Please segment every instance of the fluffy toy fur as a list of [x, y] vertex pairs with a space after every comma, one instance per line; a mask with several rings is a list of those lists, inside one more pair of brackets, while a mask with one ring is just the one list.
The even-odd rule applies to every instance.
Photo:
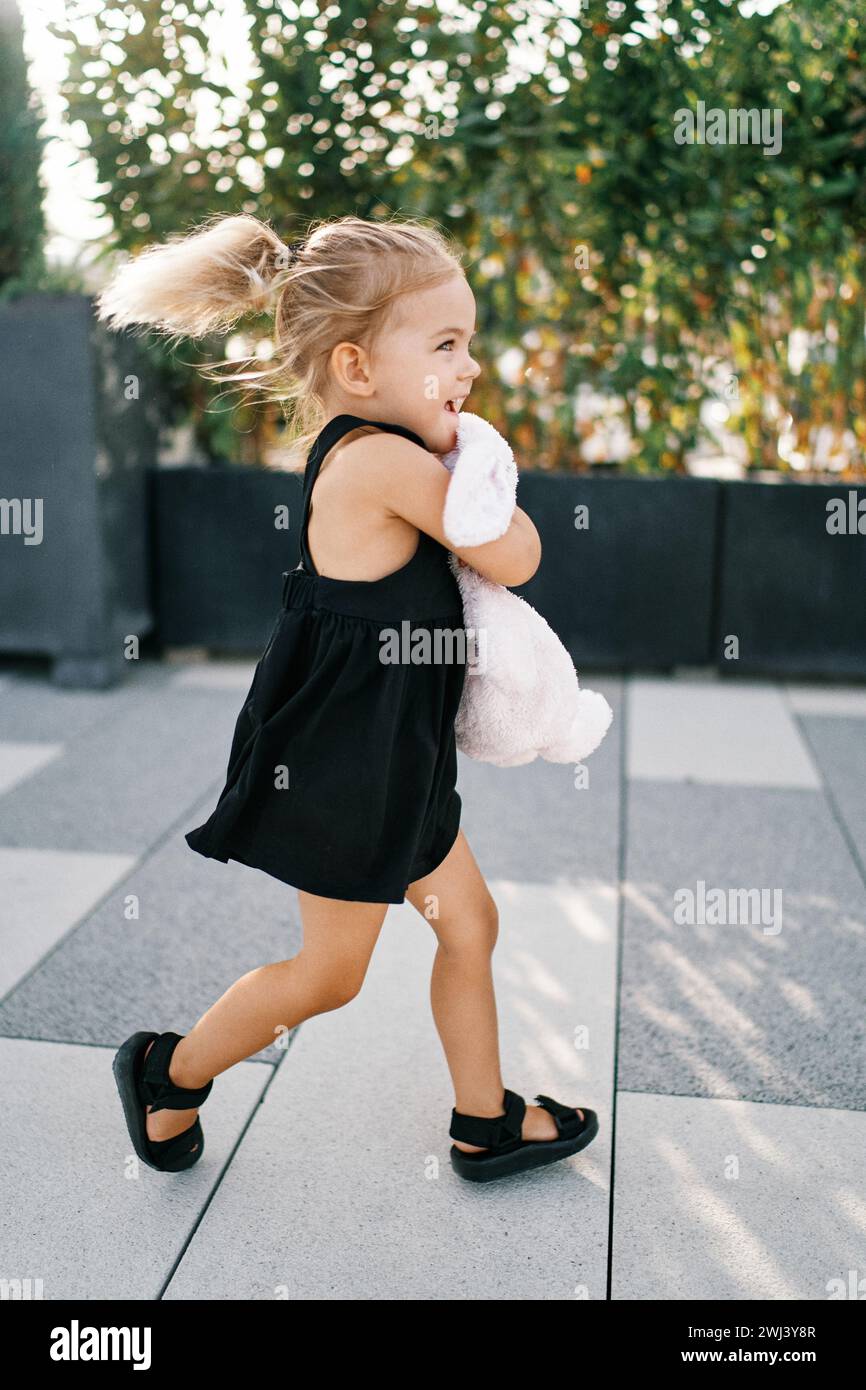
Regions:
[[[482, 576], [451, 553], [448, 560], [460, 588], [466, 629], [475, 634], [476, 651], [469, 656], [462, 699], [455, 725], [457, 745], [468, 757], [502, 766], [517, 766], [541, 757], [551, 762], [581, 762], [599, 746], [612, 720], [612, 709], [600, 693], [579, 687], [578, 676], [568, 652], [544, 618], [521, 597]], [[441, 460], [450, 473], [442, 524], [447, 540], [460, 548], [483, 544], [499, 538], [507, 532], [516, 503], [517, 469], [510, 446], [488, 421], [465, 411], [457, 419], [458, 444]]]

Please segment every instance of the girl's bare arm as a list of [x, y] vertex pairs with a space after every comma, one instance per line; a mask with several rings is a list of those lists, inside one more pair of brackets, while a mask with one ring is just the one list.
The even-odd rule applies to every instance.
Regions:
[[541, 543], [537, 530], [529, 516], [519, 506], [515, 508], [508, 531], [497, 540], [473, 547], [456, 547], [445, 536], [442, 523], [446, 496], [451, 474], [433, 454], [401, 436], [381, 432], [373, 436], [365, 436], [353, 442], [353, 474], [363, 495], [373, 504], [377, 500], [390, 514], [401, 517], [433, 537], [486, 578], [506, 586], [522, 585], [535, 574], [541, 559]]

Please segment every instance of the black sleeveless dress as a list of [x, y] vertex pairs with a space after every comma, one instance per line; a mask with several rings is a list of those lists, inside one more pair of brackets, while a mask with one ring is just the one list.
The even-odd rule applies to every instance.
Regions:
[[[367, 424], [426, 445], [417, 434], [402, 426], [342, 413], [327, 423], [310, 450], [304, 476], [299, 566], [283, 573], [282, 606], [236, 722], [224, 788], [208, 821], [184, 835], [192, 850], [218, 861], [237, 860], [309, 893], [349, 901], [403, 903], [408, 885], [435, 869], [451, 849], [460, 827], [461, 799], [456, 789], [457, 755], [454, 726], [466, 672], [462, 601], [444, 546], [422, 530], [414, 556], [399, 569], [374, 582], [318, 576], [306, 543], [311, 496], [321, 461], [342, 436]], [[427, 659], [418, 648], [429, 642]]]

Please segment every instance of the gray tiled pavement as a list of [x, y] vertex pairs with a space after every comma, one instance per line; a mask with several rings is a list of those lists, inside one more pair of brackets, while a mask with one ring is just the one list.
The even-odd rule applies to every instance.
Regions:
[[[866, 688], [717, 679], [705, 672], [625, 679], [580, 673], [614, 705], [614, 725], [578, 788], [572, 768], [541, 763], [501, 770], [459, 758], [464, 830], [499, 906], [501, 927], [494, 961], [504, 1078], [529, 1099], [539, 1090], [599, 1111], [600, 1135], [582, 1155], [539, 1172], [480, 1188], [460, 1182], [448, 1165], [451, 1084], [428, 1004], [434, 935], [408, 903], [390, 908], [361, 995], [219, 1077], [202, 1115], [207, 1152], [188, 1174], [136, 1173], [110, 1068], [116, 1045], [138, 1027], [184, 1031], [233, 981], [255, 965], [295, 955], [302, 941], [295, 891], [255, 870], [194, 856], [182, 834], [205, 818], [221, 786], [231, 732], [254, 663], [189, 660], [135, 663], [121, 688], [94, 693], [55, 690], [37, 663], [2, 663], [0, 678], [0, 1176], [0, 1278], [42, 1278], [46, 1299], [606, 1299], [822, 1299], [829, 1280], [866, 1266], [866, 1044]], [[725, 904], [729, 920], [679, 922], [675, 903], [700, 886]], [[751, 889], [761, 914], [737, 919], [730, 904]]]

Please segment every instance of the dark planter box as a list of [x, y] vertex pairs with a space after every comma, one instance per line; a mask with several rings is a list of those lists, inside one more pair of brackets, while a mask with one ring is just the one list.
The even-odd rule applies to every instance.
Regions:
[[[303, 483], [299, 474], [271, 469], [230, 466], [161, 468], [153, 471], [152, 479], [155, 526], [155, 598], [158, 640], [165, 645], [199, 645], [259, 654], [281, 603], [283, 571], [297, 566]], [[279, 529], [276, 523], [286, 514], [290, 529]]]
[[[849, 488], [831, 484], [724, 482], [704, 479], [521, 473], [517, 501], [532, 517], [543, 539], [542, 565], [530, 582], [516, 590], [541, 612], [568, 648], [577, 668], [668, 669], [674, 666], [717, 666], [719, 671], [792, 676], [866, 676], [866, 624], [862, 596], [866, 589], [866, 535], [830, 536], [826, 530], [826, 498], [847, 495]], [[259, 655], [280, 604], [283, 571], [297, 565], [302, 496], [300, 474], [237, 467], [160, 469], [153, 472], [159, 640], [167, 644], [204, 646]], [[740, 637], [740, 660], [724, 660], [724, 637], [731, 632]], [[575, 528], [575, 508], [588, 507], [589, 528]], [[278, 507], [288, 511], [288, 529], [274, 526]]]
[[[518, 504], [530, 515], [542, 538], [542, 562], [533, 580], [516, 590], [546, 618], [570, 653], [577, 667], [644, 667], [666, 669], [676, 664], [704, 665], [711, 660], [710, 635], [716, 555], [717, 514], [720, 484], [712, 479], [522, 473], [518, 485]], [[576, 507], [588, 508], [589, 529], [575, 529]]]
[[[718, 485], [710, 480], [597, 478], [580, 475], [521, 474], [518, 501], [531, 515], [541, 534], [544, 551], [540, 573], [518, 591], [544, 615], [579, 665], [668, 667], [676, 663], [709, 662]], [[260, 652], [280, 601], [282, 572], [297, 565], [302, 494], [299, 474], [237, 467], [164, 469], [154, 473], [154, 511], [157, 529], [157, 601], [159, 638], [165, 644], [188, 644]], [[575, 506], [589, 505], [589, 530], [574, 529]], [[275, 507], [289, 507], [290, 530], [274, 529]]]
[[[866, 487], [842, 483], [759, 482], [743, 481], [723, 485], [719, 604], [713, 643], [713, 660], [723, 672], [795, 676], [866, 677]], [[860, 516], [863, 534], [855, 529], [832, 535], [827, 530], [827, 500], [837, 498], [848, 519], [849, 493], [864, 507]], [[723, 654], [728, 634], [739, 637], [739, 658], [729, 661]]]
[[[124, 675], [126, 636], [144, 637], [154, 625], [148, 590], [148, 549], [147, 476], [156, 459], [160, 410], [147, 361], [130, 335], [110, 333], [95, 320], [92, 297], [78, 294], [32, 294], [0, 306], [0, 417], [3, 423], [0, 465], [0, 651], [53, 656], [53, 678], [58, 684], [101, 687], [112, 684]], [[41, 504], [41, 539], [33, 528], [34, 543], [26, 543], [27, 505], [34, 522]]]

